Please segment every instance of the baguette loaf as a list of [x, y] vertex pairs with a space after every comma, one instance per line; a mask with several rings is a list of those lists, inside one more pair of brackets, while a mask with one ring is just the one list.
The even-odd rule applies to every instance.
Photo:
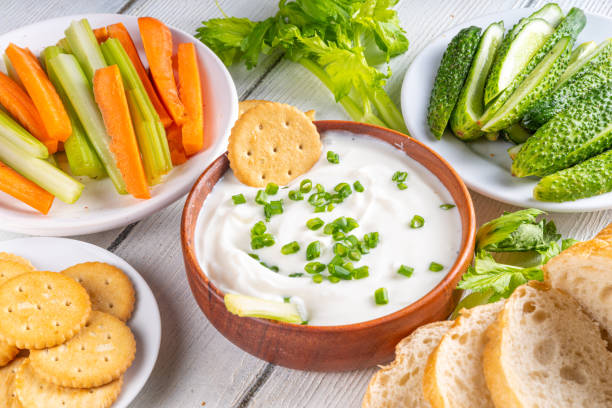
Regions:
[[487, 331], [488, 340], [484, 349], [483, 362], [485, 378], [496, 408], [560, 408], [597, 408], [612, 407], [612, 353], [607, 351], [605, 341], [601, 338], [598, 326], [585, 313], [577, 302], [569, 295], [540, 283], [518, 287], [507, 301], [497, 320]]
[[491, 399], [484, 379], [482, 363], [482, 356], [485, 340], [485, 331], [495, 320], [503, 305], [502, 301], [494, 303], [478, 306], [468, 310], [462, 310], [460, 315], [445, 335], [429, 358], [426, 366], [423, 382], [423, 393], [433, 408], [493, 408], [493, 403]]
[[601, 324], [602, 328], [612, 335], [612, 223], [591, 240], [577, 243], [549, 261], [544, 268], [546, 280], [552, 287], [560, 289], [572, 295], [585, 309], [590, 316]]
[[423, 395], [422, 388], [423, 371], [429, 355], [439, 342], [442, 337], [452, 325], [451, 320], [432, 323], [422, 326], [398, 343], [396, 347], [396, 358], [390, 365], [382, 367], [373, 377], [370, 382], [362, 403], [362, 408], [430, 408]]

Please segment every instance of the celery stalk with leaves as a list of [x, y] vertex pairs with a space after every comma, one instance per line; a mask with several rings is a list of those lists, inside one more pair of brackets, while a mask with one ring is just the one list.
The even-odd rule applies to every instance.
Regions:
[[353, 120], [383, 126], [407, 133], [401, 112], [383, 87], [391, 74], [389, 66], [384, 73], [375, 67], [408, 50], [409, 43], [399, 23], [396, 11], [391, 8], [398, 0], [348, 0], [292, 1], [280, 0], [278, 14], [263, 21], [254, 22], [245, 18], [226, 17], [204, 21], [195, 36], [212, 49], [227, 66], [243, 61], [249, 69], [257, 65], [260, 54], [268, 54], [279, 51], [288, 59], [300, 64], [317, 77], [333, 94], [337, 102], [341, 104]]
[[57, 46], [49, 46], [43, 51], [42, 56], [47, 72], [49, 79], [53, 84], [61, 99], [70, 119], [72, 128], [72, 135], [64, 142], [64, 147], [71, 173], [76, 176], [87, 176], [93, 178], [101, 178], [106, 176], [106, 172], [95, 151], [91, 145], [78, 117], [67, 95], [62, 86], [57, 74], [49, 65], [50, 59], [63, 53], [62, 49]]
[[[517, 287], [531, 280], [543, 281], [542, 267], [546, 262], [578, 241], [571, 239], [564, 239], [559, 242], [561, 235], [557, 233], [554, 222], [545, 220], [537, 221], [537, 217], [546, 213], [540, 210], [531, 208], [511, 213], [505, 213], [500, 217], [484, 224], [478, 231], [476, 237], [476, 251], [473, 265], [469, 267], [459, 283], [457, 288], [470, 290], [474, 292], [464, 298], [457, 307], [454, 314], [463, 307], [468, 308], [509, 297]], [[505, 253], [505, 257], [508, 263], [503, 263], [493, 257], [492, 253]]]

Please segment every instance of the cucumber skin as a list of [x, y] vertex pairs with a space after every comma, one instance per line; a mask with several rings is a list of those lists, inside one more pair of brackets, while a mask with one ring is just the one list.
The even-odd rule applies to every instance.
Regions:
[[[472, 64], [456, 105], [450, 119], [450, 125], [453, 132], [459, 139], [467, 141], [477, 139], [484, 134], [476, 122], [477, 118], [473, 118], [468, 112], [468, 96], [469, 87], [472, 81], [477, 81], [475, 69], [475, 65]], [[473, 58], [473, 62], [477, 60], [481, 52], [488, 52], [481, 48], [489, 30], [500, 29], [503, 36], [503, 22], [498, 22], [490, 25], [485, 31], [482, 36], [477, 50]], [[493, 48], [494, 53], [499, 46], [500, 42], [494, 39], [490, 46]], [[482, 100], [480, 100], [481, 107], [477, 115], [481, 115], [484, 108], [482, 104]], [[490, 69], [490, 65], [484, 68], [486, 72]]]
[[[519, 122], [524, 114], [531, 108], [531, 106], [555, 86], [559, 78], [567, 66], [572, 50], [573, 41], [569, 38], [563, 50], [544, 77], [541, 78], [537, 85], [514, 106], [508, 113], [505, 119], [498, 121], [490, 127], [486, 128], [488, 123], [483, 124], [483, 130], [487, 132], [494, 132], [502, 130]], [[506, 100], [506, 102], [511, 101], [511, 97]], [[503, 109], [504, 104], [498, 109]]]
[[612, 131], [607, 130], [612, 123], [612, 81], [607, 84], [590, 92], [575, 104], [570, 106], [539, 129], [525, 144], [515, 159], [512, 165], [512, 174], [519, 177], [535, 175], [540, 176], [546, 176], [571, 166], [598, 154], [612, 146]]
[[569, 36], [573, 43], [586, 24], [586, 18], [582, 10], [574, 7], [568, 13], [537, 53], [533, 56], [527, 65], [514, 79], [509, 86], [505, 89], [494, 99], [488, 103], [487, 108], [483, 116], [479, 121], [480, 126], [486, 123], [505, 102], [522, 82], [535, 68], [555, 45], [559, 41], [564, 37]]
[[463, 29], [451, 40], [443, 56], [436, 76], [429, 103], [427, 120], [431, 131], [438, 139], [440, 139], [447, 125], [469, 71], [475, 53], [479, 42], [481, 29], [478, 27], [472, 26]]
[[565, 169], [541, 179], [534, 189], [533, 194], [535, 199], [540, 201], [559, 202], [573, 201], [578, 199], [590, 197], [612, 191], [612, 149], [606, 152], [583, 162], [571, 168]]
[[567, 107], [575, 103], [581, 98], [591, 91], [605, 84], [612, 79], [612, 60], [608, 61], [595, 67], [590, 71], [585, 73], [579, 77], [574, 76], [568, 80], [560, 87], [553, 90], [544, 97], [536, 102], [525, 115], [522, 120], [522, 124], [527, 128], [534, 131], [542, 126]]

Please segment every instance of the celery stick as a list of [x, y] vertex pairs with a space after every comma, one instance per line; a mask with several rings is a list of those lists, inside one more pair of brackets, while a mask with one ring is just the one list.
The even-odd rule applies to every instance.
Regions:
[[159, 146], [155, 137], [149, 137], [156, 132], [155, 124], [147, 114], [148, 112], [142, 110], [139, 96], [137, 90], [131, 90], [126, 92], [130, 113], [142, 158], [143, 158], [143, 165], [148, 182], [151, 186], [159, 183], [163, 174], [165, 174], [165, 168], [163, 164], [163, 156], [159, 156]]
[[117, 65], [120, 71], [126, 90], [135, 90], [139, 93], [137, 101], [142, 104], [139, 108], [148, 115], [155, 124], [155, 131], [149, 136], [158, 139], [155, 146], [159, 146], [156, 151], [156, 154], [163, 155], [164, 161], [162, 167], [165, 169], [164, 174], [172, 169], [172, 164], [165, 130], [153, 105], [135, 68], [120, 42], [116, 39], [110, 38], [101, 45], [102, 52], [105, 58], [108, 63]]
[[47, 158], [49, 154], [46, 146], [28, 132], [15, 121], [4, 111], [0, 109], [0, 138], [14, 145], [27, 154], [39, 158]]
[[49, 67], [56, 73], [62, 88], [67, 95], [91, 143], [116, 189], [121, 194], [126, 194], [127, 192], [123, 178], [117, 166], [115, 157], [110, 148], [110, 138], [106, 131], [102, 116], [94, 99], [92, 90], [75, 57], [68, 54], [61, 54], [49, 59]]
[[84, 185], [79, 182], [57, 168], [44, 159], [38, 158], [28, 155], [11, 143], [3, 139], [0, 139], [0, 160], [29, 180], [35, 183], [50, 193], [66, 203], [71, 204], [77, 201], [80, 196], [83, 189]]
[[88, 21], [85, 19], [78, 21], [74, 21], [70, 24], [69, 28], [64, 31], [70, 48], [81, 66], [90, 84], [93, 84], [93, 77], [96, 70], [107, 66], [106, 62], [103, 56], [98, 43]]
[[22, 82], [7, 55], [8, 54], [4, 54], [3, 57], [4, 62], [6, 70], [6, 74], [14, 81], [18, 84], [24, 89], [25, 89]]
[[46, 160], [52, 165], [55, 167], [58, 167], [58, 163], [54, 155], [52, 154], [50, 154], [47, 158]]
[[60, 48], [62, 53], [66, 53], [71, 54], [72, 52], [72, 50], [68, 41], [66, 38], [62, 38], [57, 42], [56, 46]]
[[43, 51], [42, 55], [47, 71], [48, 76], [58, 93], [65, 107], [70, 119], [72, 127], [72, 134], [64, 144], [64, 146], [71, 173], [76, 176], [87, 176], [93, 178], [101, 178], [106, 176], [106, 172], [95, 151], [89, 142], [87, 136], [75, 111], [59, 80], [57, 73], [49, 66], [49, 60], [54, 57], [62, 53], [61, 49], [56, 46], [50, 46]]

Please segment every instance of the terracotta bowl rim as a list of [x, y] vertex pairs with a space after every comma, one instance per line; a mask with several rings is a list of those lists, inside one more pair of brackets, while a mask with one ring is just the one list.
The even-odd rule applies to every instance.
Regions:
[[[473, 203], [469, 191], [461, 178], [445, 159], [423, 143], [414, 138], [390, 129], [370, 124], [345, 120], [319, 120], [313, 122], [317, 127], [325, 125], [327, 131], [332, 130], [347, 131], [355, 134], [350, 128], [357, 125], [393, 134], [407, 139], [425, 150], [442, 164], [459, 188], [460, 193], [465, 199], [463, 205], [467, 207], [468, 220], [467, 224], [469, 229], [467, 239], [463, 242], [453, 265], [444, 278], [431, 290], [414, 302], [392, 313], [367, 321], [342, 325], [312, 325], [296, 324], [260, 318], [248, 317], [241, 317], [245, 319], [254, 319], [263, 324], [272, 326], [276, 329], [300, 332], [324, 332], [328, 333], [357, 331], [374, 328], [392, 321], [401, 319], [413, 313], [417, 313], [420, 309], [440, 295], [444, 291], [450, 289], [455, 291], [455, 287], [449, 288], [465, 266], [471, 263], [475, 244], [476, 226], [476, 218]], [[182, 249], [185, 255], [205, 284], [207, 291], [223, 302], [224, 294], [221, 290], [217, 288], [204, 272], [198, 261], [195, 251], [194, 245], [183, 245]], [[182, 244], [187, 242], [186, 214], [192, 211], [195, 207], [190, 204], [195, 200], [194, 192], [203, 180], [211, 168], [216, 165], [220, 160], [227, 159], [227, 151], [211, 163], [197, 180], [193, 186], [186, 200], [182, 216], [181, 229]], [[429, 171], [434, 177], [438, 178], [425, 163], [419, 163]], [[366, 133], [362, 134], [380, 140], [381, 139]], [[401, 151], [401, 149], [393, 144], [388, 144]], [[455, 202], [458, 208], [460, 203]]]

